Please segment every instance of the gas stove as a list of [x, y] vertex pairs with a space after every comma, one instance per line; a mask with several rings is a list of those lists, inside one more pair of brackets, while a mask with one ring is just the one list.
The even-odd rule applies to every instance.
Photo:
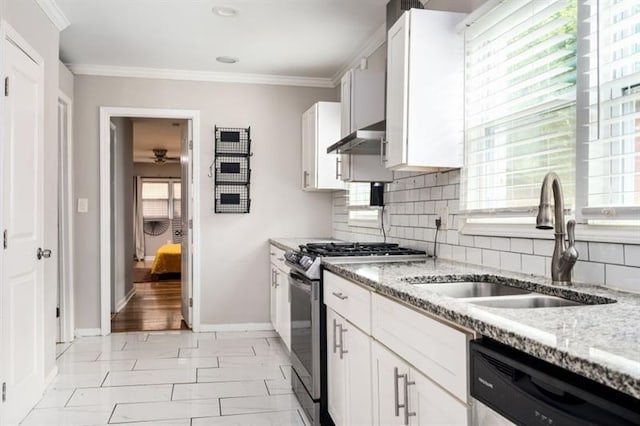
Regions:
[[402, 247], [397, 244], [387, 243], [310, 243], [299, 246], [299, 250], [290, 250], [285, 253], [285, 257], [288, 265], [305, 276], [310, 279], [320, 279], [320, 270], [321, 258], [344, 258], [345, 261], [352, 261], [365, 259], [369, 261], [389, 261], [420, 260], [426, 257], [425, 251]]

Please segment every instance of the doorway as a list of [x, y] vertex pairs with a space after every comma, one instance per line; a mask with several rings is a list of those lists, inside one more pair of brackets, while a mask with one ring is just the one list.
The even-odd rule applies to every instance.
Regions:
[[181, 164], [181, 146], [187, 139], [188, 120], [156, 118], [112, 118], [111, 140], [114, 175], [112, 181], [117, 190], [112, 193], [112, 230], [113, 234], [112, 257], [115, 272], [112, 277], [111, 326], [113, 332], [155, 331], [188, 329], [188, 320], [183, 318], [182, 305], [182, 256], [183, 230], [182, 212], [189, 209], [182, 206], [183, 183], [186, 183]]
[[[190, 328], [199, 331], [199, 259], [198, 255], [199, 237], [192, 229], [198, 229], [199, 219], [199, 163], [198, 154], [199, 138], [199, 111], [102, 107], [101, 113], [101, 330], [103, 335], [119, 331], [145, 331], [165, 329]], [[178, 127], [180, 139], [175, 147], [164, 147], [157, 138], [153, 138], [150, 146], [130, 151], [131, 155], [145, 172], [125, 173], [118, 169], [118, 145], [125, 142], [126, 132], [119, 131], [118, 126], [134, 128], [137, 123], [141, 129], [151, 123], [162, 123]], [[165, 252], [172, 252], [179, 257], [161, 257], [179, 266], [176, 272], [156, 270], [157, 274], [134, 284], [134, 276], [140, 274], [139, 269], [152, 268], [155, 257]], [[130, 176], [125, 184], [130, 189], [131, 197], [128, 206], [113, 188], [123, 187], [116, 176]], [[131, 227], [125, 231], [127, 238], [119, 239], [117, 233], [127, 228], [117, 221], [131, 218]], [[124, 284], [123, 289], [114, 294], [114, 284]]]

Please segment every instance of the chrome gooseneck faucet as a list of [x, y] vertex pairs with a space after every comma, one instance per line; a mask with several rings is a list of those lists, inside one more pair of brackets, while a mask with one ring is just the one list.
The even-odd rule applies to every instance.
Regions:
[[[555, 211], [555, 243], [551, 267], [552, 280], [554, 285], [563, 285], [567, 286], [571, 285], [571, 272], [574, 265], [578, 258], [579, 254], [575, 246], [575, 220], [569, 220], [566, 226], [566, 231], [565, 233], [564, 214], [564, 207], [563, 194], [560, 180], [557, 174], [553, 172], [549, 172], [544, 178], [541, 189], [541, 193], [538, 214], [536, 220], [536, 228], [541, 229], [553, 229], [553, 220], [554, 212], [552, 209], [552, 204]], [[565, 235], [568, 234], [568, 246], [565, 246]]]

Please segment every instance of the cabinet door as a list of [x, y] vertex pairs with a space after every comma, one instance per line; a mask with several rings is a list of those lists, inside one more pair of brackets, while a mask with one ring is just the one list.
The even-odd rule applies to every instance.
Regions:
[[342, 321], [342, 327], [339, 331], [342, 335], [341, 344], [343, 352], [344, 373], [344, 380], [346, 384], [346, 396], [345, 400], [347, 425], [371, 425], [373, 416], [372, 395], [371, 345], [372, 339], [366, 334], [348, 321]]
[[404, 377], [410, 373], [410, 368], [403, 360], [378, 343], [374, 341], [372, 349], [373, 388], [374, 392], [373, 397], [373, 424], [377, 426], [384, 426], [405, 425], [405, 412], [402, 406], [405, 400], [404, 381]]
[[317, 189], [343, 189], [344, 185], [339, 176], [338, 160], [339, 155], [334, 153], [327, 153], [327, 148], [336, 143], [340, 138], [340, 123], [341, 105], [335, 102], [318, 102], [317, 104], [315, 160], [316, 180], [315, 182]]
[[277, 268], [276, 273], [277, 293], [278, 307], [277, 306], [278, 314], [277, 313], [278, 326], [277, 331], [287, 347], [290, 351], [291, 342], [290, 335], [290, 327], [291, 323], [290, 318], [291, 314], [290, 309], [289, 288], [288, 275], [283, 271]]
[[343, 153], [345, 154], [340, 154], [340, 169], [339, 173], [341, 180], [347, 182], [351, 181], [351, 154], [347, 153]]
[[327, 328], [327, 397], [328, 411], [336, 426], [346, 425], [348, 424], [345, 412], [346, 393], [345, 370], [345, 365], [344, 361], [340, 356], [339, 340], [340, 338], [340, 326], [346, 321], [331, 309], [327, 309], [326, 321]]
[[387, 91], [386, 128], [387, 142], [386, 153], [387, 167], [395, 167], [405, 163], [407, 158], [406, 145], [407, 111], [408, 75], [409, 39], [409, 22], [410, 13], [405, 12], [401, 18], [393, 25], [388, 34], [387, 73]]
[[270, 304], [270, 316], [273, 327], [277, 332], [278, 326], [278, 289], [276, 281], [276, 275], [275, 273], [277, 269], [276, 265], [271, 264], [270, 267]]
[[352, 125], [351, 118], [352, 114], [351, 109], [351, 93], [352, 71], [348, 71], [341, 79], [341, 130], [340, 137], [343, 138], [348, 135], [352, 132]]
[[417, 414], [410, 419], [411, 424], [417, 426], [438, 425], [465, 426], [469, 424], [469, 408], [460, 401], [446, 392], [429, 379], [413, 368], [410, 373], [410, 382], [414, 384], [409, 386], [410, 390], [409, 395], [409, 409]]

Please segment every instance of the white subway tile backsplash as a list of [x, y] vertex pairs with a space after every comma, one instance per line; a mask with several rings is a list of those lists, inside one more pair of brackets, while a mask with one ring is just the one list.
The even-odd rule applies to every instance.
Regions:
[[636, 292], [640, 292], [640, 276], [638, 268], [608, 264], [605, 267], [605, 283], [607, 287], [615, 288], [627, 291]]
[[459, 234], [459, 244], [463, 246], [472, 247], [474, 246], [474, 237], [470, 235]]
[[474, 264], [481, 265], [482, 263], [482, 250], [477, 248], [466, 247], [466, 262]]
[[624, 250], [623, 245], [619, 244], [598, 243], [594, 242], [589, 242], [589, 260], [597, 262], [620, 264], [624, 264]]
[[[555, 241], [548, 239], [511, 238], [466, 235], [458, 232], [464, 216], [460, 215], [460, 170], [450, 172], [425, 174], [410, 172], [394, 172], [395, 181], [387, 185], [385, 225], [387, 229], [387, 241], [424, 250], [432, 255], [435, 232], [435, 218], [439, 208], [449, 207], [448, 230], [441, 230], [438, 234], [438, 257], [531, 274], [550, 277], [552, 255]], [[582, 240], [575, 245], [580, 255], [574, 269], [574, 280], [640, 292], [640, 245], [627, 245], [598, 242], [589, 242]], [[346, 204], [346, 191], [335, 191], [333, 198], [333, 234], [335, 238], [352, 241], [383, 241], [380, 229], [349, 226]]]
[[453, 246], [452, 253], [452, 258], [457, 261], [464, 262], [466, 261], [466, 252], [465, 247], [457, 246]]
[[544, 275], [545, 271], [545, 258], [541, 256], [535, 256], [531, 255], [523, 254], [521, 258], [522, 262], [522, 272], [527, 274], [531, 274], [540, 276]]
[[442, 187], [438, 186], [439, 187], [435, 187], [431, 188], [430, 199], [433, 200], [441, 200], [442, 198]]
[[441, 186], [448, 185], [449, 183], [449, 174], [447, 173], [438, 173], [436, 176], [436, 185]]
[[534, 248], [534, 254], [539, 255], [548, 256], [552, 256], [554, 249], [554, 240], [544, 240], [536, 239], [533, 240]]
[[517, 238], [512, 238], [510, 246], [511, 247], [511, 251], [528, 254], [533, 254], [533, 240], [529, 239]]
[[504, 251], [509, 251], [510, 249], [510, 239], [508, 238], [491, 237], [491, 248], [495, 250]]
[[475, 246], [481, 248], [491, 248], [491, 237], [477, 236], [475, 238]]
[[519, 272], [522, 270], [521, 255], [517, 253], [506, 252], [502, 251], [504, 252], [500, 252], [500, 269], [517, 272]]
[[625, 264], [629, 266], [635, 266], [640, 267], [640, 245], [624, 245], [624, 256]]
[[605, 264], [585, 261], [577, 261], [574, 267], [573, 281], [591, 284], [604, 285], [605, 283]]
[[500, 268], [500, 252], [496, 251], [489, 250], [483, 249], [482, 252], [482, 264], [489, 267]]

